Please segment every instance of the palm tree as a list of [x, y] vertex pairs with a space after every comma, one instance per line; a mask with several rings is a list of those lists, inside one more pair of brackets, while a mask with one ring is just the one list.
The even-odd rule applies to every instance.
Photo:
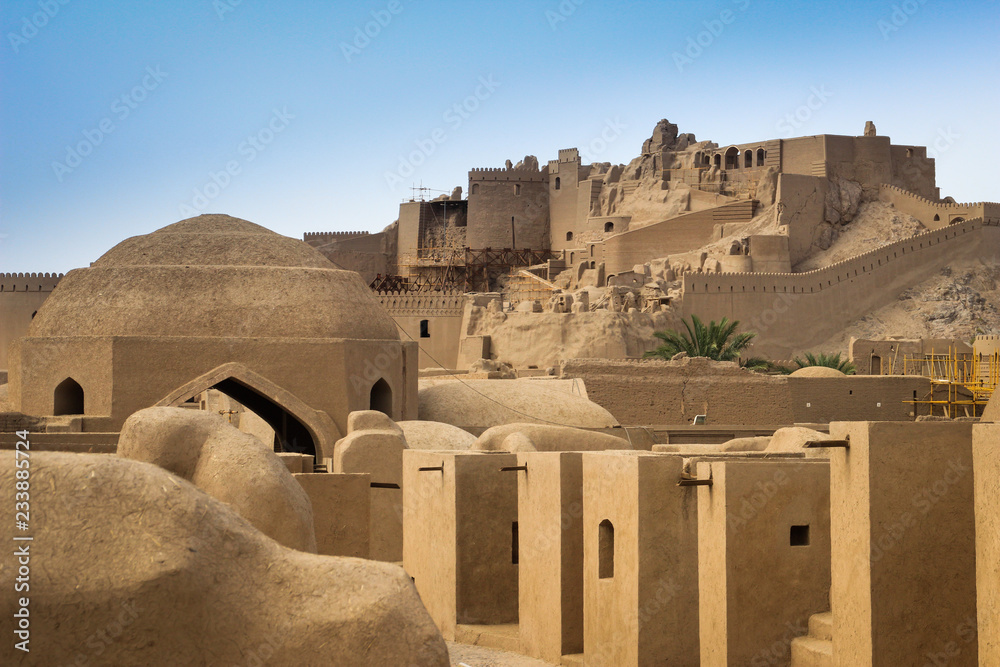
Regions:
[[841, 353], [831, 354], [821, 353], [817, 355], [808, 352], [804, 354], [806, 360], [796, 357], [793, 361], [801, 368], [817, 366], [833, 368], [842, 372], [846, 375], [851, 375], [856, 373], [856, 368], [854, 364], [848, 360], [841, 360]]
[[[718, 322], [713, 320], [706, 326], [697, 316], [691, 315], [691, 324], [681, 319], [686, 331], [670, 330], [654, 333], [655, 337], [663, 341], [656, 349], [646, 352], [644, 357], [669, 359], [681, 352], [687, 353], [689, 357], [705, 357], [719, 361], [740, 361], [740, 356], [750, 344], [757, 334], [753, 332], [735, 333], [739, 325], [738, 321], [731, 322], [726, 317]], [[768, 370], [771, 364], [760, 358], [749, 358], [739, 363], [752, 370]]]

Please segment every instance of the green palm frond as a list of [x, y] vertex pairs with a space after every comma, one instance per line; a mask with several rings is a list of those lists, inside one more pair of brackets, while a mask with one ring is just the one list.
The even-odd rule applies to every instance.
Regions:
[[693, 314], [689, 320], [680, 320], [684, 330], [670, 330], [654, 333], [655, 337], [663, 341], [659, 347], [646, 353], [644, 357], [669, 359], [682, 351], [693, 357], [706, 357], [714, 360], [727, 361], [739, 361], [741, 354], [745, 351], [756, 336], [755, 332], [736, 333], [740, 323], [723, 318], [719, 321], [710, 321], [707, 325]]

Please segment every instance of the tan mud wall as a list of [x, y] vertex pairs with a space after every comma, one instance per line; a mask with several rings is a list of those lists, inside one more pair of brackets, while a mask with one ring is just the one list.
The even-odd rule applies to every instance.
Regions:
[[623, 425], [657, 425], [690, 424], [696, 415], [707, 414], [708, 425], [777, 425], [799, 423], [823, 423], [835, 420], [911, 421], [913, 406], [903, 401], [911, 399], [915, 390], [919, 398], [931, 391], [928, 378], [889, 376], [848, 376], [840, 378], [804, 378], [750, 373], [731, 366], [708, 364], [699, 360], [682, 361], [577, 359], [566, 361], [563, 367], [563, 376], [584, 379], [590, 399], [608, 410]]
[[727, 318], [741, 322], [743, 329], [759, 333], [751, 354], [779, 359], [790, 358], [828, 340], [860, 317], [895, 300], [902, 291], [935, 275], [945, 266], [957, 261], [981, 258], [995, 262], [1000, 255], [1000, 230], [995, 222], [986, 226], [981, 220], [972, 220], [895, 243], [819, 270], [798, 274], [685, 274], [683, 282], [682, 316], [695, 314], [705, 321]]
[[725, 205], [714, 209], [692, 213], [613, 236], [604, 241], [604, 252], [607, 275], [631, 270], [636, 264], [642, 264], [655, 258], [692, 251], [713, 241], [715, 225], [726, 223], [749, 222], [753, 215], [753, 203], [748, 200]]
[[[464, 305], [466, 297], [460, 294], [377, 294], [377, 298], [401, 330], [401, 339], [408, 341], [413, 340], [419, 344], [419, 368], [437, 368], [458, 369], [458, 355], [461, 337]], [[429, 337], [421, 337], [421, 323], [426, 320]]]
[[[499, 249], [512, 247], [511, 220], [513, 215], [517, 248], [540, 250], [550, 248], [549, 233], [548, 180], [546, 173], [529, 170], [502, 170], [476, 169], [469, 172], [470, 191], [468, 199], [468, 215], [467, 240], [468, 246], [475, 249], [490, 248]], [[515, 194], [516, 186], [520, 186], [520, 194]]]
[[948, 226], [956, 218], [967, 220], [975, 218], [995, 218], [1000, 217], [1000, 204], [984, 203], [964, 203], [948, 204], [936, 202], [924, 197], [891, 185], [881, 185], [879, 199], [884, 202], [890, 203], [899, 210], [918, 219], [930, 229], [937, 229]]
[[8, 347], [16, 339], [26, 335], [33, 313], [37, 311], [48, 296], [59, 282], [61, 275], [32, 273], [24, 274], [15, 274], [5, 273], [0, 275], [0, 370], [8, 369]]

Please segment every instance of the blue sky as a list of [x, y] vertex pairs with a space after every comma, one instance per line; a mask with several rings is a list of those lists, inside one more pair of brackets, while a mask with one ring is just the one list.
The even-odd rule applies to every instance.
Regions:
[[936, 146], [938, 184], [959, 201], [999, 200], [995, 178], [1000, 147], [997, 111], [1000, 101], [1000, 8], [995, 0], [946, 3], [939, 0], [804, 2], [733, 0], [679, 2], [575, 0], [472, 2], [417, 0], [309, 1], [195, 0], [86, 3], [79, 0], [5, 1], [0, 8], [0, 272], [61, 272], [90, 263], [116, 243], [201, 212], [228, 213], [298, 238], [306, 231], [379, 230], [394, 220], [413, 184], [444, 191], [467, 184], [467, 171], [536, 155], [543, 164], [562, 148], [579, 147], [594, 161], [629, 162], [660, 118], [668, 118], [686, 132], [724, 144], [812, 134], [860, 134], [867, 119], [897, 143]]

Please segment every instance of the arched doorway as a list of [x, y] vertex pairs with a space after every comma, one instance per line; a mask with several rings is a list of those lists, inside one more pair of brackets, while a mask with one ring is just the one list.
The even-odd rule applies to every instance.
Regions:
[[180, 386], [158, 402], [158, 406], [178, 406], [209, 389], [216, 389], [255, 413], [275, 431], [275, 450], [318, 455], [322, 452], [330, 452], [335, 442], [342, 437], [341, 431], [326, 412], [317, 410], [287, 390], [241, 364], [231, 362], [220, 366]]
[[740, 152], [738, 148], [734, 147], [730, 147], [725, 154], [725, 169], [739, 169], [739, 164]]
[[283, 408], [251, 387], [233, 378], [227, 378], [212, 387], [255, 413], [275, 431], [274, 446], [276, 451], [300, 453], [316, 455], [316, 448], [314, 440], [310, 432], [300, 420]]
[[54, 406], [53, 415], [80, 415], [84, 414], [84, 392], [80, 384], [71, 378], [66, 378], [54, 389]]
[[370, 410], [381, 412], [392, 418], [392, 392], [391, 388], [385, 379], [379, 379], [372, 387], [370, 395]]

